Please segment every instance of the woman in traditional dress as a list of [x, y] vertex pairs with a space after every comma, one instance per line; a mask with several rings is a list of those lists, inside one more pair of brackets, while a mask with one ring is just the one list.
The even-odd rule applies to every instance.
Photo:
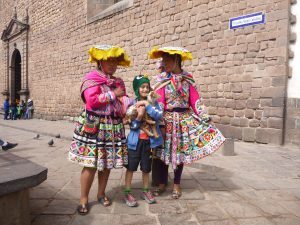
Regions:
[[69, 160], [77, 163], [83, 167], [80, 180], [81, 184], [81, 191], [80, 204], [77, 210], [79, 214], [84, 215], [89, 212], [88, 201], [89, 192], [96, 172], [98, 172], [98, 194], [97, 196], [98, 202], [104, 206], [108, 206], [111, 204], [110, 200], [105, 194], [105, 190], [110, 172], [111, 168], [121, 168], [128, 163], [125, 131], [122, 119], [124, 115], [121, 100], [126, 94], [123, 80], [114, 76], [118, 66], [122, 66], [126, 67], [130, 65], [130, 61], [127, 55], [123, 49], [117, 46], [105, 45], [97, 45], [89, 48], [90, 62], [95, 62], [97, 66], [96, 69], [85, 75], [81, 88], [81, 96], [86, 108], [77, 121], [69, 154]]
[[160, 169], [160, 183], [159, 187], [153, 194], [158, 195], [165, 191], [168, 175], [168, 165], [172, 165], [174, 172], [174, 181], [172, 194], [172, 198], [177, 199], [182, 195], [180, 185], [181, 177], [184, 165], [189, 164], [197, 160], [209, 155], [221, 147], [225, 139], [219, 130], [211, 123], [211, 119], [202, 103], [193, 78], [192, 74], [182, 69], [182, 62], [186, 60], [192, 60], [192, 54], [186, 49], [178, 47], [165, 47], [159, 48], [155, 47], [150, 51], [149, 55], [151, 59], [157, 59], [162, 58], [162, 62], [165, 71], [157, 76], [154, 88], [161, 97], [159, 101], [164, 111], [164, 124], [166, 133], [165, 136], [164, 148], [155, 152], [162, 161]]

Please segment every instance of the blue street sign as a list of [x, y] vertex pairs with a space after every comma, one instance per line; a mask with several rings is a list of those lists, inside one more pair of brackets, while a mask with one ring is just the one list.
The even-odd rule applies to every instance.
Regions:
[[230, 18], [229, 25], [230, 29], [234, 29], [249, 26], [259, 24], [264, 24], [265, 22], [265, 15], [263, 12], [259, 12], [259, 13], [248, 14], [248, 15], [232, 18]]

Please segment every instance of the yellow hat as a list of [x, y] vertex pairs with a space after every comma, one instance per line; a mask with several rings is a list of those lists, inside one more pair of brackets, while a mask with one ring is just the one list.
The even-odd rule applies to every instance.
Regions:
[[123, 48], [117, 46], [107, 45], [95, 45], [91, 47], [88, 52], [90, 56], [89, 58], [89, 62], [96, 62], [100, 60], [106, 60], [109, 58], [120, 58], [119, 64], [118, 65], [126, 67], [130, 66], [130, 61], [129, 56], [128, 56]]
[[162, 48], [154, 47], [149, 53], [149, 55], [150, 59], [154, 59], [161, 58], [163, 53], [167, 53], [171, 55], [177, 54], [181, 56], [182, 60], [183, 61], [188, 60], [192, 60], [193, 58], [191, 52], [183, 48], [179, 47], [173, 47], [169, 46], [171, 47], [160, 47]]

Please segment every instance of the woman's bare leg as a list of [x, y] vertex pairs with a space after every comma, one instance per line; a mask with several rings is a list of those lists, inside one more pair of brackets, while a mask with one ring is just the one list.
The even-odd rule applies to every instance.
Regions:
[[81, 185], [81, 189], [80, 204], [87, 204], [88, 202], [88, 197], [90, 190], [91, 186], [93, 182], [96, 170], [97, 169], [84, 167], [82, 170], [81, 175], [80, 181]]

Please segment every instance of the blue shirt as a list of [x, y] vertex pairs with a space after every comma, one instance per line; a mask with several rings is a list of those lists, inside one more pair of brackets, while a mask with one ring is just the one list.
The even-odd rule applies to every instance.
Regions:
[[8, 110], [9, 110], [9, 101], [5, 100], [3, 106], [3, 107], [5, 111]]
[[[146, 107], [146, 111], [149, 116], [156, 121], [156, 128], [158, 132], [159, 136], [158, 138], [153, 137], [149, 137], [150, 141], [150, 148], [154, 148], [159, 146], [163, 144], [163, 140], [161, 132], [159, 128], [159, 124], [158, 121], [162, 118], [163, 114], [162, 110], [160, 105], [156, 102], [155, 106], [150, 105], [150, 104]], [[140, 131], [140, 127], [142, 122], [136, 119], [137, 120], [132, 121], [130, 125], [130, 132], [127, 138], [127, 145], [130, 150], [136, 150], [138, 141], [139, 139]]]

